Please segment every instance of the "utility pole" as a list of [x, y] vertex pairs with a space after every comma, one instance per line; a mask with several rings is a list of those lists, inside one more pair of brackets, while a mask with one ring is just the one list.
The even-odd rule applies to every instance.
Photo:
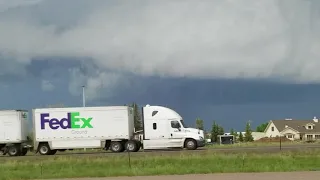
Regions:
[[82, 93], [83, 103], [83, 107], [87, 106], [86, 105], [85, 92], [85, 87], [83, 84], [82, 89]]
[[[83, 84], [82, 89], [82, 93], [83, 103], [83, 107], [87, 106], [86, 105], [85, 102], [86, 104], [85, 99], [85, 87]], [[84, 148], [84, 151], [86, 151], [86, 148]]]

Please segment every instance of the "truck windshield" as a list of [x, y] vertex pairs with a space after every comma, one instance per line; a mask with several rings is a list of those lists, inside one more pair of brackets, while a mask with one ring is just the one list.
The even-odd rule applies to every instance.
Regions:
[[184, 120], [180, 120], [180, 122], [183, 128], [187, 128], [183, 121]]

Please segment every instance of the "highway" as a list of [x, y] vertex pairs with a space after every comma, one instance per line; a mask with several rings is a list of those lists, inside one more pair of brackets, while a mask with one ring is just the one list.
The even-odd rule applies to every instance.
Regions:
[[[199, 148], [201, 149], [191, 151], [179, 149], [177, 150], [161, 150], [145, 151], [141, 150], [138, 152], [130, 153], [131, 156], [140, 156], [161, 155], [178, 155], [182, 153], [185, 154], [190, 154], [199, 153], [197, 154], [214, 152], [231, 153], [243, 153], [241, 152], [250, 153], [277, 153], [281, 151], [300, 151], [308, 149], [320, 149], [320, 145], [313, 144], [307, 145], [300, 144], [302, 145], [286, 145], [281, 147], [279, 146], [268, 146], [246, 147], [213, 147]], [[88, 150], [87, 152], [83, 151], [84, 152], [75, 151], [57, 152], [57, 154], [52, 156], [45, 156], [37, 154], [30, 152], [25, 156], [11, 157], [7, 155], [5, 156], [0, 156], [0, 161], [14, 160], [35, 159], [33, 160], [50, 158], [60, 156], [69, 156], [84, 157], [91, 156], [96, 157], [115, 156], [119, 156], [128, 155], [128, 152], [119, 153], [115, 153], [108, 151], [94, 151]]]

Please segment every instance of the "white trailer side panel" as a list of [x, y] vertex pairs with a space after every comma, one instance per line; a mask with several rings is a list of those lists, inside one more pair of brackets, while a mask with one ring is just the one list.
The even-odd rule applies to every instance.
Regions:
[[[106, 106], [104, 107], [88, 107], [66, 108], [57, 108], [35, 109], [33, 111], [35, 138], [35, 140], [39, 142], [54, 141], [63, 141], [67, 140], [76, 144], [80, 141], [88, 143], [88, 147], [94, 146], [100, 141], [95, 141], [87, 142], [87, 140], [127, 139], [132, 138], [134, 131], [133, 113], [132, 108], [125, 106]], [[60, 143], [59, 147], [66, 146]]]
[[0, 110], [0, 144], [13, 143], [19, 143], [27, 140], [28, 130], [28, 126], [27, 111], [6, 110], [2, 110], [1, 112]]

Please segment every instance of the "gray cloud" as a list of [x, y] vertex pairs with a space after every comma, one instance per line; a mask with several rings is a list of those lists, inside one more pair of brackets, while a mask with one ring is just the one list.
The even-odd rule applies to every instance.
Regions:
[[42, 90], [45, 91], [50, 91], [54, 90], [55, 87], [50, 81], [46, 80], [42, 80], [41, 85]]
[[12, 9], [15, 8], [23, 6], [27, 6], [35, 4], [37, 4], [43, 1], [44, 0], [0, 0], [0, 12], [4, 12]]
[[[320, 2], [316, 0], [247, 0], [175, 1], [162, 0], [158, 1], [93, 1], [75, 1], [43, 0], [35, 6], [30, 5], [18, 8], [8, 9], [0, 15], [0, 51], [7, 58], [13, 58], [17, 64], [29, 64], [32, 57], [46, 57], [55, 56], [79, 58], [87, 57], [92, 58], [94, 63], [99, 69], [94, 76], [89, 76], [71, 78], [71, 89], [77, 89], [80, 80], [92, 88], [92, 97], [101, 86], [116, 86], [122, 81], [121, 74], [109, 74], [103, 70], [109, 69], [122, 72], [129, 72], [141, 75], [155, 75], [176, 77], [203, 78], [265, 78], [282, 79], [286, 81], [305, 82], [320, 82], [320, 75], [318, 71], [320, 55]], [[3, 4], [12, 0], [1, 0]], [[71, 71], [71, 77], [76, 73]]]
[[85, 86], [86, 99], [91, 100], [96, 100], [99, 98], [105, 98], [107, 99], [114, 96], [113, 95], [117, 92], [115, 90], [120, 87], [127, 87], [130, 83], [130, 78], [126, 76], [116, 72], [107, 72], [98, 70], [94, 70], [88, 71], [91, 73], [84, 73], [81, 68], [71, 68], [70, 70], [69, 68], [70, 75], [70, 79], [69, 90], [73, 96], [78, 96], [82, 94], [82, 86]]

